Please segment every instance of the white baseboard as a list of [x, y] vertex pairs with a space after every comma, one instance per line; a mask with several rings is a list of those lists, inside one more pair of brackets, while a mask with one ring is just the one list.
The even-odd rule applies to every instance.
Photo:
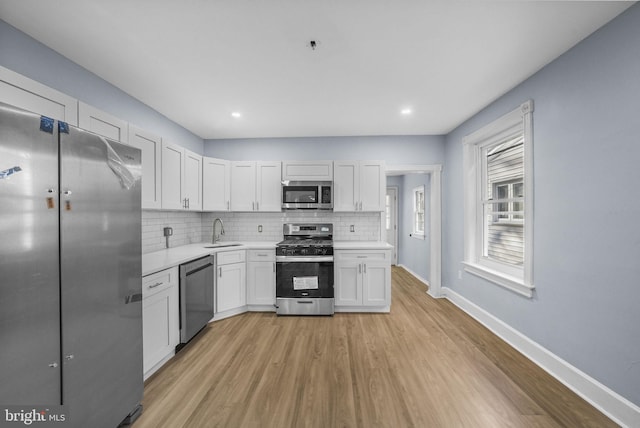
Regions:
[[417, 279], [423, 283], [424, 283], [428, 288], [429, 284], [428, 280], [425, 279], [413, 271], [405, 265], [401, 264], [400, 264], [396, 266], [403, 268]]
[[220, 320], [241, 314], [248, 312], [248, 308], [245, 304], [245, 306], [240, 307], [221, 312], [216, 312], [213, 317], [209, 322], [219, 321]]
[[640, 408], [636, 405], [562, 359], [494, 316], [465, 298], [448, 287], [442, 287], [442, 295], [462, 310], [471, 316], [566, 386], [614, 421], [623, 427], [640, 427]]
[[390, 306], [388, 305], [386, 306], [375, 307], [367, 306], [335, 306], [334, 311], [336, 313], [390, 313]]
[[144, 372], [143, 381], [145, 381], [158, 370], [175, 355], [175, 350], [172, 350], [170, 353], [165, 356], [162, 360], [157, 363], [150, 369], [145, 373]]

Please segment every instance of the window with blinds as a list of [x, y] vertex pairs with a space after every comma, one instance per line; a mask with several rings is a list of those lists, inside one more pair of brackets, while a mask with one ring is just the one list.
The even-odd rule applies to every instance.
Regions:
[[464, 138], [465, 202], [465, 270], [530, 297], [532, 296], [532, 219], [533, 213], [531, 196], [533, 183], [531, 175], [532, 169], [532, 119], [533, 103], [528, 101], [516, 109]]
[[413, 189], [414, 210], [413, 211], [413, 231], [412, 236], [418, 238], [424, 239], [425, 233], [425, 186], [420, 186]]
[[521, 266], [523, 262], [524, 238], [523, 230], [524, 218], [524, 160], [523, 137], [520, 133], [514, 138], [510, 138], [505, 141], [488, 145], [482, 148], [481, 153], [483, 176], [484, 180], [483, 187], [482, 203], [485, 220], [483, 227], [483, 256], [500, 262]]

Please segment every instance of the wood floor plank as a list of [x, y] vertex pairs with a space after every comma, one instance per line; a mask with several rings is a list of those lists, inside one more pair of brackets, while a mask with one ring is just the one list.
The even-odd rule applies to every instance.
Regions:
[[393, 268], [392, 311], [388, 314], [337, 314], [332, 317], [279, 317], [271, 313], [247, 313], [210, 324], [187, 346], [145, 383], [144, 412], [132, 428], [269, 427], [524, 427], [540, 428], [563, 427], [610, 427], [617, 426], [595, 409], [448, 301], [434, 299], [427, 295], [423, 284], [401, 268]]

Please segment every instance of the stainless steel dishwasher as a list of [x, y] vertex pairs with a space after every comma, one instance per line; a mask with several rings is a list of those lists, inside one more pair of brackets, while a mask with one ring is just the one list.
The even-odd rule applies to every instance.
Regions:
[[178, 350], [198, 333], [208, 322], [214, 316], [214, 276], [215, 268], [214, 256], [211, 255], [180, 265], [180, 344], [176, 349]]

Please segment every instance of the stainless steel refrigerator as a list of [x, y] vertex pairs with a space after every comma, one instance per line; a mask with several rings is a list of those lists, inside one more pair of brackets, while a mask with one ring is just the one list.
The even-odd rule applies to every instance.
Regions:
[[17, 405], [26, 412], [48, 406], [61, 406], [65, 423], [57, 426], [114, 428], [130, 415], [139, 415], [143, 389], [142, 355], [140, 151], [74, 127], [0, 103], [0, 410], [8, 419]]

